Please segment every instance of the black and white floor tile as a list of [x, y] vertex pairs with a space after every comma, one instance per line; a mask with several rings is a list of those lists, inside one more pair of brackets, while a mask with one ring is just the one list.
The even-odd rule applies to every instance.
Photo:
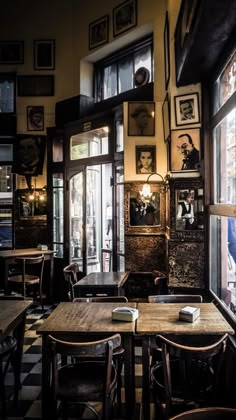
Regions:
[[[35, 420], [41, 418], [41, 371], [42, 367], [41, 360], [41, 345], [42, 341], [40, 336], [36, 334], [37, 329], [51, 313], [56, 306], [46, 306], [43, 312], [41, 308], [42, 307], [34, 305], [27, 313], [24, 344], [24, 350], [22, 362], [22, 373], [21, 375], [22, 387], [19, 393], [18, 405], [15, 408], [13, 398], [13, 374], [11, 370], [7, 373], [5, 382], [8, 399], [8, 420]], [[136, 392], [136, 405], [134, 419], [132, 420], [141, 419], [140, 413], [141, 407], [141, 397], [142, 367], [141, 364], [141, 347], [135, 347], [135, 370]], [[122, 401], [124, 398], [124, 389], [122, 389]], [[85, 418], [94, 418], [86, 414]], [[151, 406], [151, 413], [153, 410]]]

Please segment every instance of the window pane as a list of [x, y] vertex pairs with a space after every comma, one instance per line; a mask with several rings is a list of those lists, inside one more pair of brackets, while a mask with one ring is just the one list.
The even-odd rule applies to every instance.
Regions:
[[11, 248], [12, 246], [12, 209], [5, 209], [0, 208], [0, 249], [3, 248]]
[[98, 129], [97, 129], [75, 135], [71, 137], [71, 160], [77, 160], [85, 158], [90, 157], [101, 155], [108, 154], [108, 134], [109, 130], [108, 127], [103, 127]]
[[132, 58], [127, 58], [124, 60], [120, 61], [118, 66], [119, 82], [119, 93], [121, 93], [129, 90], [133, 88], [133, 62]]
[[150, 73], [150, 80], [148, 81], [151, 81], [152, 69], [152, 57], [151, 46], [148, 46], [135, 53], [134, 58], [134, 64], [135, 68], [134, 71], [136, 72], [140, 67], [144, 67], [148, 69]]
[[15, 102], [15, 97], [14, 93], [15, 89], [15, 81], [10, 79], [5, 79], [1, 78], [0, 81], [0, 112], [3, 113], [12, 113], [14, 112]]
[[231, 57], [223, 71], [218, 79], [215, 84], [215, 88], [216, 96], [215, 101], [214, 112], [216, 112], [230, 97], [235, 91], [236, 89], [236, 81], [235, 83], [236, 78], [235, 74], [236, 70], [236, 52], [234, 52]]
[[124, 146], [123, 129], [123, 125], [122, 121], [116, 121], [116, 152], [120, 152], [124, 150]]
[[104, 84], [103, 89], [104, 87], [103, 99], [106, 99], [117, 95], [117, 68], [116, 64], [109, 66], [104, 69]]
[[214, 144], [215, 148], [214, 153], [214, 177], [215, 181], [214, 190], [214, 203], [236, 204], [236, 108], [234, 108], [222, 121], [214, 130]]
[[52, 150], [53, 158], [53, 162], [59, 162], [63, 161], [63, 137], [62, 133], [61, 135], [57, 134], [53, 139]]
[[235, 277], [236, 269], [236, 218], [230, 218], [222, 216], [214, 216], [213, 214], [210, 218], [210, 288], [233, 313], [236, 320], [236, 275]]
[[3, 204], [12, 204], [13, 196], [13, 174], [11, 174], [11, 166], [0, 166], [0, 203]]
[[54, 173], [53, 176], [53, 244], [53, 248], [56, 252], [55, 253], [55, 257], [63, 257], [63, 252], [64, 230], [64, 200], [63, 177], [63, 173]]
[[9, 162], [13, 160], [13, 145], [11, 144], [1, 144], [0, 147], [0, 160], [3, 161], [9, 161]]

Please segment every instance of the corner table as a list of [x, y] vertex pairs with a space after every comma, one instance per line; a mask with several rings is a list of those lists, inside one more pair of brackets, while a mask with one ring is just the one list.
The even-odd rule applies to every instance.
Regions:
[[112, 296], [117, 295], [123, 295], [123, 287], [128, 277], [128, 272], [92, 272], [87, 275], [73, 285], [75, 297], [81, 297], [87, 294], [94, 296], [98, 294], [104, 294]]

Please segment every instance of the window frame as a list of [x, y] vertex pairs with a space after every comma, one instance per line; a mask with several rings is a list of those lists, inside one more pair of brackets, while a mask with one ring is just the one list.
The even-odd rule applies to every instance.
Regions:
[[[100, 102], [109, 98], [104, 99], [104, 91], [103, 87], [104, 79], [104, 69], [109, 66], [116, 65], [117, 81], [119, 80], [119, 70], [118, 65], [124, 58], [132, 56], [133, 60], [133, 70], [134, 68], [134, 58], [136, 53], [145, 47], [151, 46], [151, 69], [150, 78], [149, 82], [153, 82], [154, 77], [153, 60], [153, 34], [148, 35], [137, 42], [130, 44], [127, 46], [99, 61], [94, 64], [94, 84], [93, 88], [94, 92], [95, 102]], [[117, 84], [117, 95], [125, 92], [119, 92], [118, 82]], [[134, 81], [133, 82], [133, 89], [135, 88]]]

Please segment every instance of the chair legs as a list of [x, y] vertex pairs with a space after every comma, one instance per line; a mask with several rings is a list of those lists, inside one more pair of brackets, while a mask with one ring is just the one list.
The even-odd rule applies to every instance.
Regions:
[[[9, 354], [5, 357], [0, 359], [0, 398], [1, 408], [0, 406], [1, 413], [0, 418], [4, 420], [7, 416], [7, 407], [6, 396], [5, 385], [4, 383], [10, 361], [12, 366], [14, 375], [14, 403], [16, 404], [18, 400], [18, 393], [20, 384], [19, 383], [17, 371], [16, 354], [15, 348], [12, 348], [12, 349]], [[5, 361], [5, 365], [3, 368], [3, 359]]]

